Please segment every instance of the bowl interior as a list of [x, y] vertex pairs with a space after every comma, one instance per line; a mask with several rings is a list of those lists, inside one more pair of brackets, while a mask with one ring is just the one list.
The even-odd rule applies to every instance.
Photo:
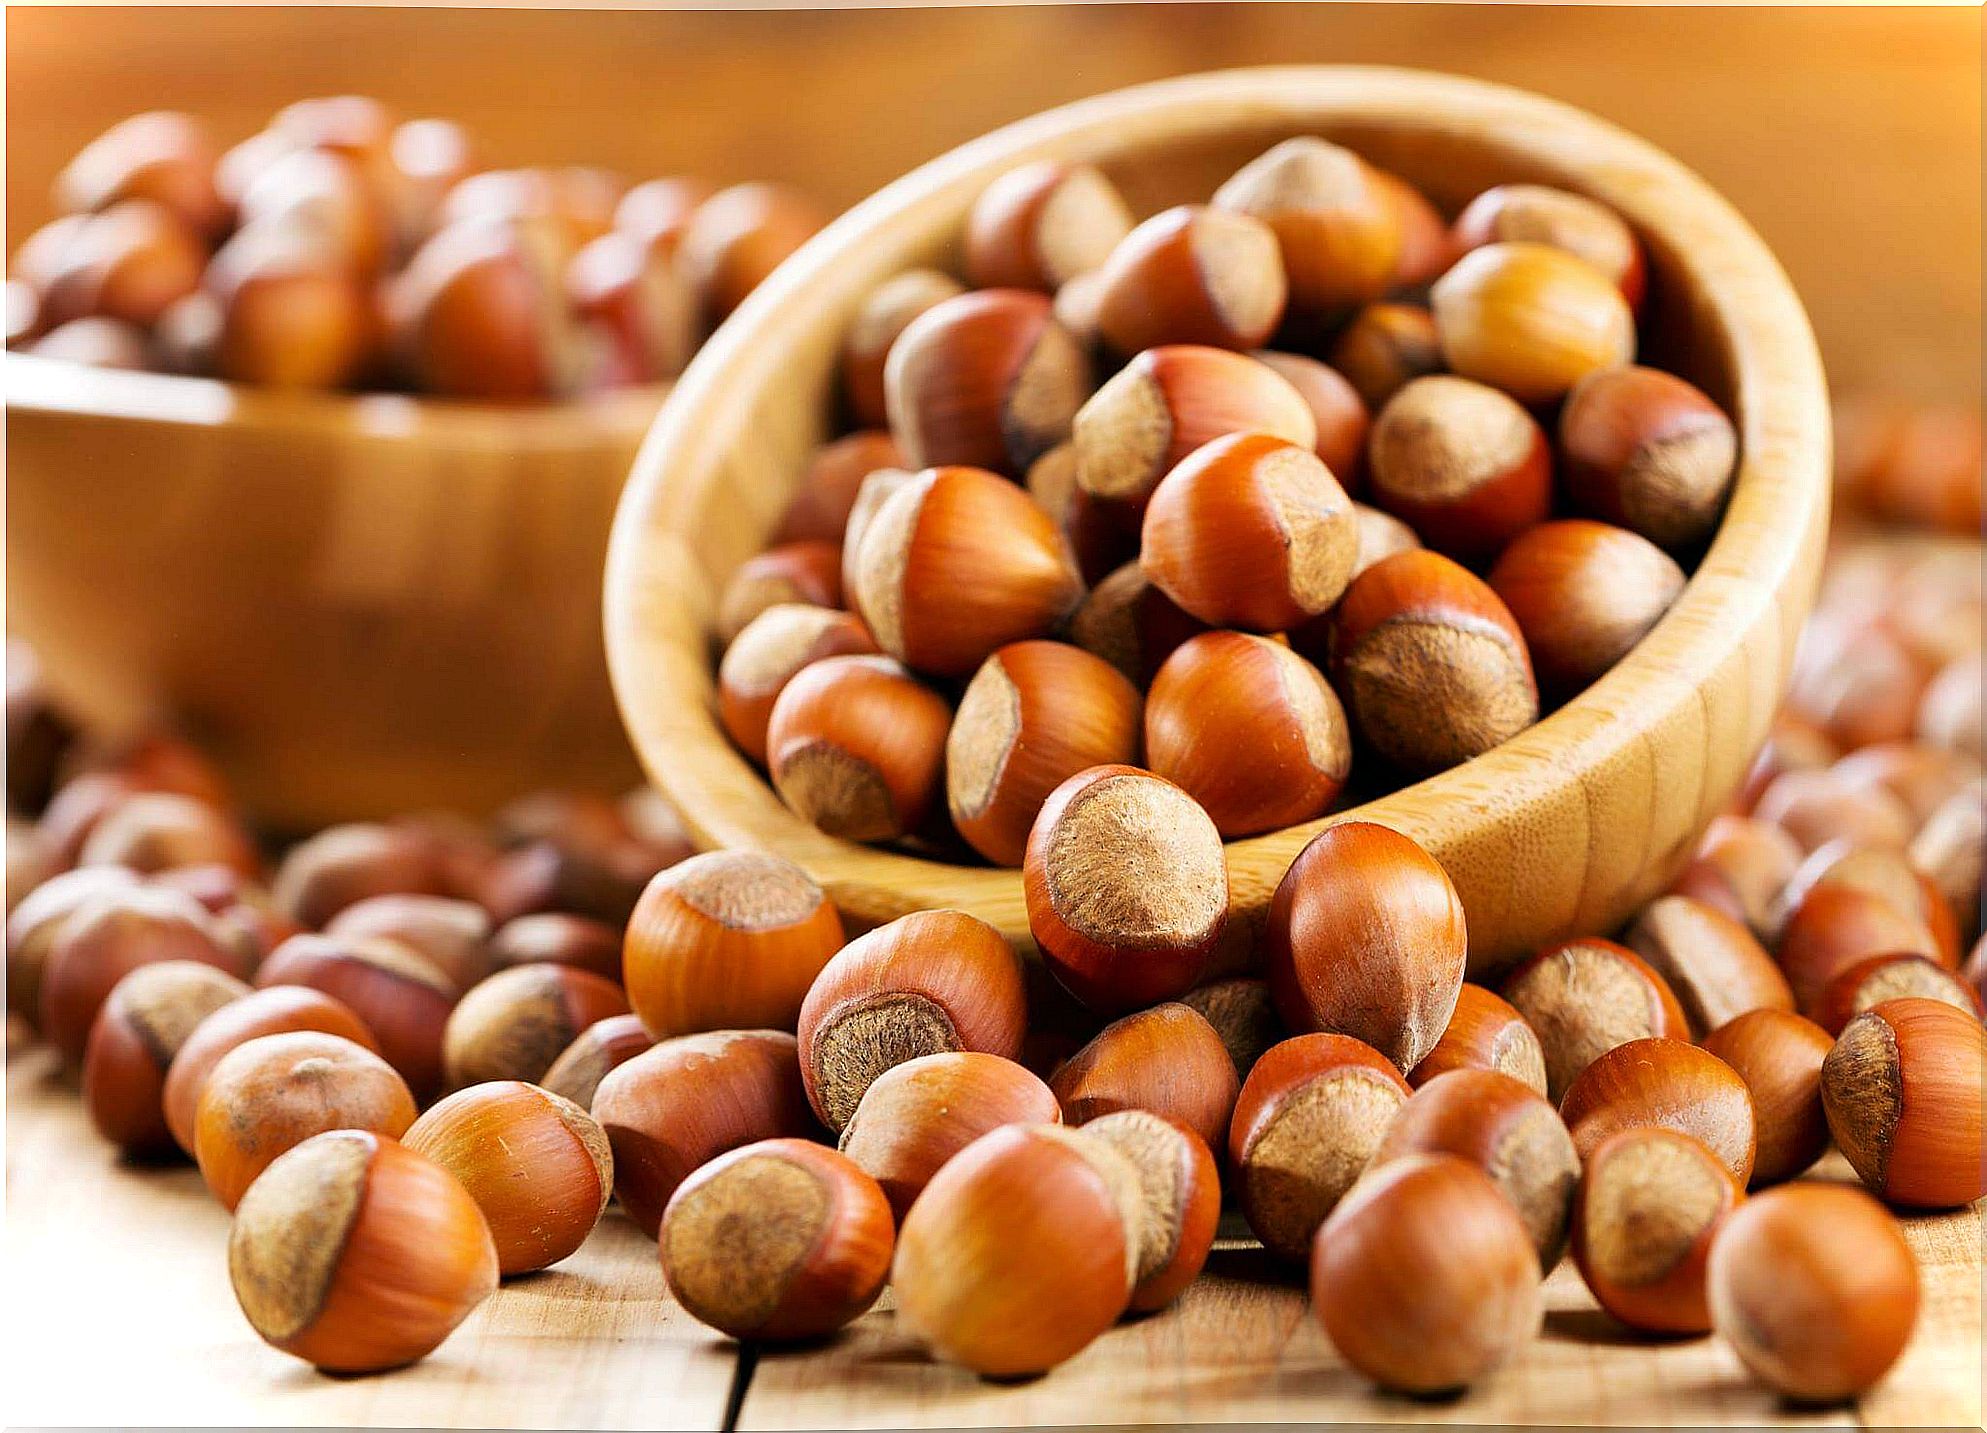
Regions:
[[[1622, 212], [1648, 247], [1652, 283], [1642, 328], [1642, 357], [1690, 377], [1732, 412], [1741, 429], [1742, 467], [1724, 526], [1667, 619], [1603, 681], [1494, 753], [1331, 819], [1379, 819], [1415, 835], [1443, 859], [1470, 909], [1473, 961], [1493, 964], [1555, 932], [1602, 928], [1658, 884], [1736, 784], [1765, 730], [1812, 587], [1826, 510], [1826, 401], [1808, 324], [1777, 265], [1745, 223], [1696, 177], [1653, 148], [1579, 111], [1501, 87], [1409, 71], [1315, 67], [1229, 72], [1139, 87], [1041, 115], [957, 150], [892, 185], [824, 231], [761, 290], [694, 362], [645, 444], [618, 515], [607, 589], [610, 664], [638, 752], [704, 841], [774, 848], [804, 863], [858, 919], [884, 919], [928, 904], [971, 908], [1026, 943], [1018, 876], [857, 847], [823, 836], [787, 812], [761, 776], [729, 748], [715, 722], [707, 621], [726, 574], [763, 544], [833, 413], [836, 354], [850, 314], [875, 283], [911, 265], [954, 265], [962, 215], [989, 178], [1041, 156], [1088, 160], [1111, 174], [1140, 215], [1204, 198], [1240, 165], [1291, 134], [1322, 134], [1409, 178], [1449, 213], [1495, 182], [1538, 181], [1587, 193]], [[1291, 857], [1323, 822], [1230, 844], [1231, 887], [1240, 916], [1258, 915]]]

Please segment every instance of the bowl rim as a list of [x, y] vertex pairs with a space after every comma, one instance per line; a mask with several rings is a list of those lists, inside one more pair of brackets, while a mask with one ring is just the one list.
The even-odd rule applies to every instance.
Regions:
[[388, 439], [417, 439], [442, 443], [469, 443], [492, 438], [533, 445], [606, 430], [631, 440], [647, 430], [672, 383], [647, 384], [571, 398], [512, 404], [446, 398], [386, 390], [284, 391], [208, 377], [143, 370], [109, 369], [25, 352], [7, 351], [4, 366], [5, 407], [10, 421], [17, 415], [44, 415], [279, 434], [349, 433]]
[[[1655, 250], [1688, 233], [1690, 253], [1671, 252], [1674, 265], [1698, 277], [1692, 317], [1723, 350], [1742, 457], [1726, 515], [1683, 592], [1659, 624], [1601, 680], [1493, 751], [1387, 795], [1301, 825], [1227, 844], [1232, 902], [1260, 912], [1290, 861], [1322, 828], [1348, 820], [1379, 820], [1441, 851], [1442, 832], [1473, 822], [1515, 823], [1545, 811], [1555, 787], [1619, 763], [1680, 713], [1692, 714], [1718, 760], [1716, 770], [1673, 792], [1652, 778], [1650, 800], [1692, 802], [1694, 832], [1722, 805], [1765, 736], [1816, 579], [1829, 502], [1828, 396], [1811, 326], [1780, 264], [1736, 210], [1695, 173], [1650, 143], [1573, 106], [1487, 81], [1395, 67], [1315, 65], [1234, 69], [1168, 79], [1094, 96], [1016, 122], [939, 156], [880, 190], [819, 233], [755, 292], [694, 359], [642, 445], [619, 505], [609, 548], [603, 614], [615, 695], [639, 758], [702, 845], [764, 848], [796, 860], [857, 920], [885, 920], [917, 909], [951, 906], [983, 914], [1025, 949], [1029, 945], [1018, 870], [958, 865], [829, 838], [786, 809], [763, 776], [726, 739], [716, 719], [713, 670], [676, 660], [687, 620], [711, 601], [694, 545], [696, 511], [784, 362], [777, 330], [803, 331], [906, 263], [911, 240], [872, 243], [881, 232], [957, 228], [966, 205], [989, 178], [1031, 158], [1113, 159], [1152, 145], [1249, 129], [1298, 133], [1376, 123], [1469, 132], [1616, 204]], [[1707, 710], [1699, 687], [1732, 662], [1741, 663], [1746, 701], [1738, 714]], [[1633, 885], [1644, 896], [1687, 854], [1685, 841], [1672, 850], [1645, 850]], [[1593, 911], [1553, 911], [1530, 920], [1542, 928], [1595, 927]], [[1764, 632], [1765, 660], [1747, 645]]]

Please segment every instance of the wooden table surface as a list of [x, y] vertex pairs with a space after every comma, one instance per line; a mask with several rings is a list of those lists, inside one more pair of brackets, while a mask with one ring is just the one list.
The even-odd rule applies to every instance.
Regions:
[[[503, 1288], [424, 1363], [382, 1377], [327, 1378], [259, 1343], [237, 1310], [226, 1276], [227, 1217], [188, 1168], [124, 1168], [93, 1132], [46, 1051], [10, 1046], [7, 1063], [5, 1290], [0, 1415], [8, 1425], [409, 1426], [644, 1428], [885, 1428], [1220, 1422], [1686, 1425], [1980, 1425], [1982, 1413], [1982, 1228], [1977, 1208], [1906, 1223], [1925, 1284], [1921, 1320], [1908, 1352], [1877, 1391], [1854, 1408], [1790, 1409], [1753, 1383], [1719, 1340], [1648, 1341], [1626, 1334], [1597, 1311], [1569, 1262], [1548, 1281], [1545, 1332], [1520, 1361], [1457, 1400], [1413, 1401], [1379, 1394], [1332, 1353], [1296, 1280], [1274, 1271], [1250, 1240], [1223, 1241], [1204, 1276], [1171, 1311], [1121, 1326], [1043, 1379], [998, 1385], [927, 1359], [884, 1302], [839, 1339], [810, 1349], [750, 1355], [686, 1317], [666, 1295], [652, 1244], [616, 1211], [572, 1260]], [[1834, 1155], [1821, 1176], [1847, 1177]]]

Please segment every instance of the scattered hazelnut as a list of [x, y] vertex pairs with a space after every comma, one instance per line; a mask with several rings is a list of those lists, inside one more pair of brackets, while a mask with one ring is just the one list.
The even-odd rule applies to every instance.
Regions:
[[1980, 1019], [1982, 1005], [1968, 982], [1946, 966], [1914, 953], [1871, 956], [1843, 970], [1825, 987], [1813, 1011], [1816, 1024], [1837, 1035], [1853, 1017], [1885, 1001], [1909, 997], [1940, 1001]]
[[57, 873], [27, 892], [8, 913], [6, 924], [6, 1009], [32, 1026], [39, 1020], [41, 988], [48, 953], [69, 921], [103, 895], [137, 888], [141, 879], [123, 867], [87, 867]]
[[1460, 986], [1455, 1009], [1439, 1041], [1408, 1073], [1409, 1084], [1418, 1089], [1437, 1076], [1453, 1070], [1489, 1070], [1508, 1075], [1542, 1096], [1547, 1093], [1546, 1061], [1539, 1037], [1516, 1009], [1484, 987], [1466, 981]]
[[1881, 788], [1855, 787], [1830, 770], [1789, 770], [1774, 778], [1759, 795], [1751, 813], [1758, 819], [1781, 826], [1807, 853], [1832, 840], [1849, 839], [1863, 845], [1907, 848], [1914, 828], [1908, 811], [1897, 798]]
[[1511, 971], [1502, 982], [1502, 994], [1534, 1030], [1543, 1050], [1549, 1097], [1559, 1103], [1578, 1075], [1609, 1049], [1653, 1036], [1675, 1041], [1688, 1039], [1689, 1023], [1669, 984], [1637, 954], [1610, 941], [1591, 938], [1567, 942], [1541, 951]]
[[1670, 892], [1692, 898], [1746, 925], [1762, 941], [1778, 934], [1774, 912], [1780, 894], [1802, 860], [1803, 850], [1780, 826], [1743, 816], [1724, 814], [1713, 818], [1690, 861], [1672, 884]]
[[470, 901], [417, 893], [391, 893], [365, 898], [344, 908], [325, 925], [326, 936], [349, 938], [387, 938], [397, 940], [429, 959], [462, 990], [475, 985], [490, 972], [492, 923], [486, 910]]
[[1672, 1334], [1700, 1334], [1712, 1327], [1706, 1287], [1707, 1260], [1725, 1219], [1745, 1197], [1729, 1168], [1697, 1138], [1670, 1129], [1646, 1126], [1621, 1129], [1592, 1149], [1573, 1205], [1572, 1256], [1587, 1286], [1604, 1309], [1630, 1328]]
[[249, 993], [246, 983], [209, 965], [191, 961], [164, 961], [137, 967], [111, 990], [91, 1029], [83, 1063], [82, 1088], [85, 1109], [101, 1135], [128, 1153], [151, 1156], [170, 1152], [175, 1147], [163, 1113], [163, 1093], [168, 1068], [195, 1028], [211, 1013]]
[[1899, 953], [1917, 954], [1945, 965], [1942, 951], [1926, 926], [1878, 894], [1851, 886], [1823, 884], [1805, 896], [1785, 923], [1778, 960], [1793, 992], [1797, 1008], [1814, 1013], [1831, 981], [1849, 968], [1874, 956]]
[[1240, 977], [1216, 981], [1196, 988], [1181, 996], [1179, 1002], [1198, 1012], [1215, 1031], [1230, 1056], [1239, 1078], [1246, 1078], [1258, 1059], [1271, 1047], [1286, 1037], [1267, 982], [1258, 978]]
[[340, 910], [370, 896], [393, 893], [444, 894], [443, 875], [431, 845], [412, 832], [384, 825], [352, 824], [328, 828], [290, 848], [278, 870], [272, 892], [278, 905], [287, 914], [310, 929], [323, 928]]
[[537, 1083], [541, 1088], [565, 1098], [582, 1109], [590, 1109], [599, 1084], [610, 1071], [653, 1046], [655, 1042], [637, 1015], [627, 1014], [607, 1017], [585, 1028], [561, 1053]]
[[1629, 1041], [1599, 1056], [1569, 1085], [1559, 1109], [1584, 1162], [1605, 1139], [1617, 1131], [1645, 1124], [1673, 1130], [1701, 1140], [1744, 1187], [1751, 1174], [1756, 1151], [1756, 1120], [1748, 1089], [1738, 1073], [1716, 1057], [1680, 1039], [1652, 1038]]
[[542, 961], [500, 971], [468, 990], [450, 1013], [444, 1028], [442, 1054], [448, 1084], [459, 1087], [490, 1081], [537, 1081], [580, 1033], [601, 1019], [629, 1012], [621, 987], [613, 981], [578, 968]]
[[1212, 1147], [1224, 1142], [1234, 1109], [1240, 1079], [1220, 1037], [1203, 1017], [1182, 1003], [1168, 1002], [1118, 1018], [1056, 1070], [1050, 1085], [1069, 1125], [1082, 1126], [1106, 1114], [1133, 1109], [1150, 1111], [1183, 1125]]
[[1142, 1313], [1168, 1306], [1198, 1276], [1212, 1247], [1220, 1211], [1220, 1189], [1215, 1162], [1206, 1142], [1187, 1125], [1143, 1108], [1110, 1113], [1084, 1124], [1085, 1133], [1108, 1144], [1133, 1165], [1139, 1177], [1143, 1214], [1138, 1267], [1129, 1307]]
[[1644, 907], [1624, 935], [1624, 941], [1658, 973], [1677, 998], [1694, 1033], [1702, 1034], [1720, 1027], [1749, 1010], [1763, 1008], [1792, 1011], [1795, 999], [1785, 977], [1746, 927], [1716, 909], [1683, 895], [1664, 896]]
[[1755, 1187], [1789, 1180], [1809, 1169], [1824, 1153], [1830, 1140], [1819, 1086], [1822, 1064], [1833, 1043], [1829, 1033], [1805, 1018], [1781, 1009], [1754, 1009], [1711, 1031], [1701, 1042], [1703, 1049], [1732, 1067], [1744, 1081], [1755, 1110], [1756, 1150], [1750, 1183]]
[[1823, 1064], [1820, 1084], [1829, 1126], [1837, 1144], [1865, 1184], [1886, 1202], [1910, 1208], [1940, 1208], [1969, 1204], [1987, 1193], [1987, 1164], [1983, 1164], [1981, 1071], [1987, 1059], [1987, 1034], [1976, 1014], [1933, 999], [1903, 998], [1885, 1002], [1849, 1020]]
[[305, 933], [284, 942], [256, 972], [257, 986], [305, 985], [337, 998], [353, 1011], [373, 1035], [386, 1061], [421, 1099], [430, 1098], [444, 1087], [444, 1028], [462, 992], [432, 961], [400, 942], [381, 938], [335, 938]]

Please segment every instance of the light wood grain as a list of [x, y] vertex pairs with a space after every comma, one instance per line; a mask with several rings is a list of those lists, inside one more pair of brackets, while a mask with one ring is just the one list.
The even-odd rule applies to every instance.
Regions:
[[176, 721], [222, 762], [257, 818], [289, 830], [434, 806], [480, 813], [542, 784], [614, 790], [637, 776], [605, 679], [597, 597], [614, 502], [659, 392], [624, 393], [584, 404], [506, 408], [373, 395], [281, 395], [188, 377], [100, 371], [9, 353], [5, 359], [8, 464], [7, 625], [39, 648], [60, 696], [87, 721], [114, 730], [163, 716]]
[[[1029, 945], [1018, 873], [949, 866], [830, 839], [790, 814], [715, 723], [707, 632], [714, 596], [728, 571], [763, 541], [829, 411], [833, 356], [851, 310], [882, 277], [947, 256], [966, 208], [991, 177], [1033, 157], [1053, 156], [1101, 163], [1142, 211], [1203, 196], [1240, 163], [1290, 133], [1323, 132], [1399, 170], [1451, 207], [1501, 179], [1559, 183], [1605, 199], [1635, 223], [1651, 252], [1657, 296], [1643, 342], [1727, 403], [1742, 430], [1743, 458], [1727, 520], [1684, 594], [1651, 636], [1588, 693], [1487, 756], [1347, 814], [1390, 824], [1426, 844], [1456, 881], [1469, 917], [1472, 969], [1484, 972], [1557, 936], [1611, 927], [1666, 880], [1705, 821], [1728, 800], [1768, 727], [1815, 582], [1828, 503], [1829, 415], [1809, 325], [1777, 264], [1745, 223], [1696, 177], [1643, 142], [1570, 108], [1496, 86], [1408, 70], [1298, 67], [1212, 74], [1109, 94], [1005, 129], [929, 164], [842, 217], [767, 283], [692, 364], [643, 448], [617, 516], [606, 586], [609, 658], [624, 714], [643, 762], [707, 843], [774, 849], [804, 864], [858, 920], [879, 920], [939, 904], [967, 909]], [[1322, 822], [1231, 845], [1229, 867], [1234, 909], [1245, 921], [1259, 914], [1292, 858]]]
[[[506, 1284], [427, 1361], [389, 1375], [328, 1379], [260, 1344], [237, 1311], [225, 1274], [227, 1219], [190, 1169], [125, 1168], [94, 1135], [46, 1053], [15, 1048], [8, 1055], [4, 1347], [0, 1418], [11, 1425], [720, 1428], [739, 1367], [738, 1347], [688, 1320], [665, 1293], [652, 1243], [614, 1212], [576, 1256], [546, 1274]], [[1981, 1221], [1973, 1209], [1906, 1222], [1923, 1280], [1923, 1313], [1905, 1358], [1857, 1409], [1790, 1410], [1752, 1382], [1718, 1339], [1643, 1340], [1600, 1316], [1568, 1262], [1547, 1283], [1545, 1333], [1518, 1361], [1460, 1399], [1430, 1403], [1382, 1396], [1336, 1358], [1299, 1285], [1246, 1240], [1225, 1239], [1204, 1275], [1172, 1310], [1118, 1327], [1045, 1378], [995, 1384], [931, 1360], [900, 1326], [888, 1296], [840, 1338], [802, 1351], [761, 1351], [751, 1363], [736, 1427], [774, 1429], [1254, 1423], [1699, 1425], [1978, 1425], [1981, 1415]], [[1846, 1167], [1832, 1155], [1819, 1175], [1845, 1179]]]

